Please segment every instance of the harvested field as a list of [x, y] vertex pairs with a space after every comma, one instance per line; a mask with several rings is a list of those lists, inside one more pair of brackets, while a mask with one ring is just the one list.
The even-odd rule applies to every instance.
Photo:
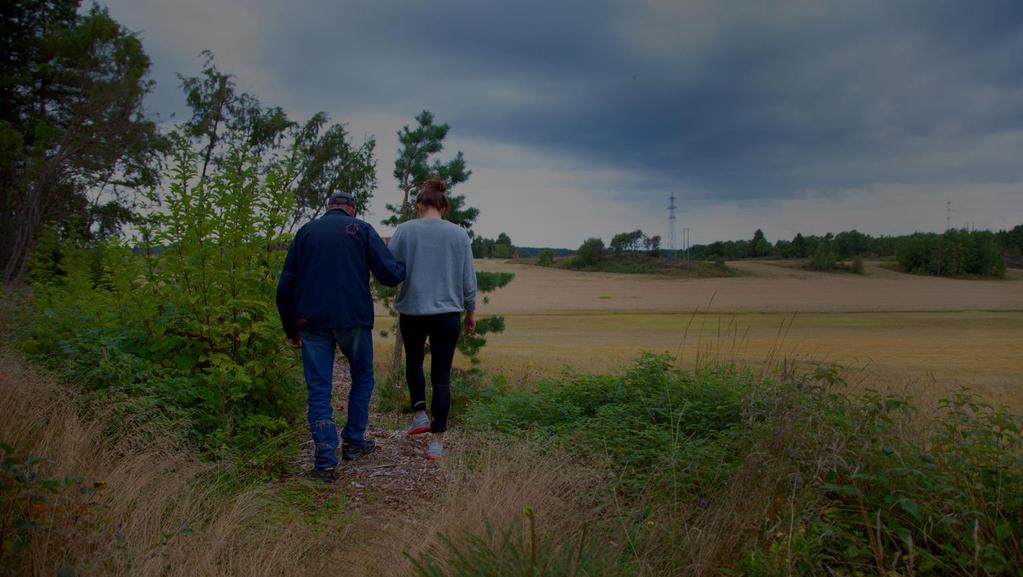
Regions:
[[492, 261], [477, 261], [479, 270], [515, 272], [516, 278], [510, 286], [493, 294], [485, 309], [486, 313], [532, 313], [553, 311], [602, 310], [631, 311], [683, 311], [706, 310], [721, 312], [755, 311], [760, 312], [841, 312], [886, 311], [1023, 310], [1023, 279], [1017, 270], [1004, 280], [961, 280], [901, 274], [869, 263], [864, 276], [845, 273], [817, 273], [767, 261], [729, 262], [729, 266], [744, 274], [738, 277], [691, 279], [649, 275], [587, 273]]
[[[1006, 280], [961, 280], [906, 275], [870, 264], [865, 275], [815, 273], [768, 261], [729, 263], [743, 276], [711, 279], [686, 279], [647, 275], [586, 273], [480, 260], [480, 270], [515, 272], [515, 281], [493, 295], [480, 314], [502, 314], [506, 317], [507, 331], [490, 337], [481, 357], [485, 369], [506, 374], [511, 380], [526, 383], [568, 367], [585, 372], [617, 371], [643, 351], [663, 351], [677, 356], [685, 367], [712, 359], [731, 360], [760, 367], [785, 361], [807, 363], [833, 362], [851, 368], [847, 376], [854, 386], [904, 390], [922, 399], [936, 399], [958, 386], [969, 386], [987, 399], [1023, 409], [1023, 281], [1017, 271]], [[381, 339], [378, 359], [388, 359], [389, 340]], [[380, 327], [388, 326], [388, 319], [379, 319]]]

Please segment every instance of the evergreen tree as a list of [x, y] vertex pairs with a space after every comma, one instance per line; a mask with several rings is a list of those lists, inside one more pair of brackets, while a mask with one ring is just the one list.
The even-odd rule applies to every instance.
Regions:
[[0, 5], [1, 46], [4, 54], [0, 68], [0, 264], [5, 282], [21, 280], [44, 223], [55, 223], [62, 234], [80, 237], [112, 235], [132, 215], [133, 191], [152, 185], [158, 180], [159, 150], [164, 146], [154, 123], [146, 117], [141, 102], [153, 85], [147, 78], [150, 62], [139, 39], [111, 18], [106, 9], [95, 6], [80, 14], [78, 0], [11, 0]]
[[393, 227], [411, 218], [416, 194], [420, 185], [433, 175], [438, 175], [447, 186], [450, 207], [446, 219], [470, 230], [479, 214], [478, 209], [467, 206], [464, 195], [453, 195], [453, 189], [471, 176], [471, 171], [467, 170], [463, 153], [459, 151], [451, 161], [444, 162], [434, 157], [443, 150], [443, 142], [450, 128], [448, 124], [434, 124], [434, 114], [424, 110], [415, 119], [417, 124], [413, 129], [405, 125], [398, 133], [400, 145], [393, 173], [402, 194], [402, 202], [396, 205], [388, 204], [387, 208], [393, 214], [381, 223]]
[[763, 232], [761, 229], [757, 229], [754, 235], [750, 246], [751, 256], [756, 257], [768, 256], [770, 253], [772, 248], [771, 243], [767, 241]]

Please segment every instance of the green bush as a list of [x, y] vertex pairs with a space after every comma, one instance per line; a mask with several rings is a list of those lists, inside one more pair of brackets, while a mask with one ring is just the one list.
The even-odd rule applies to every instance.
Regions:
[[515, 247], [509, 244], [495, 244], [492, 250], [491, 257], [498, 259], [511, 259], [515, 252]]
[[733, 367], [705, 367], [692, 372], [673, 369], [669, 357], [646, 354], [621, 376], [568, 376], [541, 384], [535, 392], [497, 396], [472, 405], [468, 421], [476, 427], [563, 445], [580, 458], [617, 471], [626, 507], [638, 508], [645, 523], [622, 525], [632, 546], [651, 552], [643, 562], [677, 575], [710, 546], [717, 551], [714, 563], [724, 573], [756, 575], [802, 574], [1015, 575], [1023, 560], [1023, 437], [1021, 417], [986, 405], [962, 391], [940, 403], [941, 410], [922, 420], [907, 397], [872, 392], [856, 395], [845, 392], [840, 372], [832, 366], [765, 380]]
[[853, 259], [849, 269], [852, 273], [861, 275], [865, 273], [863, 258], [857, 255]]
[[835, 252], [831, 241], [825, 239], [820, 242], [811, 257], [809, 265], [812, 270], [826, 272], [834, 270], [837, 265]]
[[538, 256], [538, 266], [551, 267], [554, 263], [554, 252], [550, 249], [543, 249]]
[[754, 374], [729, 367], [707, 368], [691, 373], [672, 370], [669, 356], [645, 354], [622, 376], [571, 375], [562, 380], [541, 383], [535, 392], [520, 392], [497, 397], [470, 407], [467, 419], [474, 427], [491, 429], [514, 435], [526, 435], [559, 441], [577, 451], [609, 457], [622, 468], [622, 482], [635, 491], [673, 477], [680, 467], [692, 472], [686, 479], [687, 488], [696, 494], [721, 482], [729, 470], [716, 465], [731, 452], [743, 421], [742, 396], [757, 384]]
[[294, 162], [280, 162], [261, 174], [252, 160], [236, 150], [205, 181], [196, 177], [201, 158], [186, 141], [178, 140], [170, 185], [149, 215], [137, 223], [139, 236], [137, 248], [116, 240], [84, 247], [50, 234], [40, 246], [31, 274], [37, 311], [22, 341], [27, 352], [59, 369], [97, 394], [118, 397], [134, 419], [176, 423], [180, 432], [214, 455], [234, 455], [263, 471], [281, 472], [294, 442], [289, 430], [301, 415], [303, 392], [297, 380], [296, 356], [284, 350], [273, 296], [287, 238], [284, 233], [293, 200], [289, 187], [294, 179]]
[[572, 268], [583, 268], [590, 267], [604, 260], [605, 256], [605, 246], [602, 240], [598, 238], [590, 238], [585, 241], [577, 251], [571, 262]]

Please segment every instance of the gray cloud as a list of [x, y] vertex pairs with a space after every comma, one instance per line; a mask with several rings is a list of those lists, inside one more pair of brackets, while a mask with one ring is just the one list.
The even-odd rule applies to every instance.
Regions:
[[[288, 3], [268, 0], [209, 2], [188, 0], [172, 9], [138, 1], [114, 0], [111, 13], [143, 32], [160, 74], [159, 104], [174, 100], [172, 66], [195, 71], [199, 49], [212, 47], [223, 65], [264, 100], [304, 114], [324, 109], [340, 120], [384, 115], [409, 119], [423, 107], [433, 111], [470, 142], [506, 144], [539, 157], [568, 157], [584, 173], [614, 174], [599, 198], [654, 211], [669, 190], [679, 191], [693, 205], [826, 197], [875, 186], [899, 184], [921, 190], [967, 188], [972, 183], [1021, 183], [1023, 173], [1023, 2], [998, 0], [971, 3], [918, 1], [747, 2], [593, 1], [484, 3], [471, 0], [349, 2], [318, 0]], [[397, 126], [382, 126], [374, 131], [387, 143]], [[386, 184], [389, 167], [382, 165], [381, 181]]]

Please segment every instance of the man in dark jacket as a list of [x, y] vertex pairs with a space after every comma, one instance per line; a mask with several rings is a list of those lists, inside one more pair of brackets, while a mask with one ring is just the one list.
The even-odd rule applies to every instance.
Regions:
[[331, 194], [326, 214], [302, 227], [296, 235], [288, 251], [277, 289], [277, 306], [289, 345], [302, 349], [303, 366], [308, 392], [308, 419], [315, 446], [315, 476], [329, 483], [336, 478], [338, 436], [331, 403], [332, 377], [335, 348], [339, 346], [349, 362], [352, 382], [348, 405], [348, 418], [342, 433], [342, 458], [349, 461], [373, 450], [374, 440], [365, 438], [370, 400], [374, 385], [372, 339], [374, 313], [369, 281], [370, 272], [385, 286], [396, 286], [405, 278], [405, 266], [394, 258], [374, 229], [367, 223], [356, 218], [354, 197], [345, 191]]

